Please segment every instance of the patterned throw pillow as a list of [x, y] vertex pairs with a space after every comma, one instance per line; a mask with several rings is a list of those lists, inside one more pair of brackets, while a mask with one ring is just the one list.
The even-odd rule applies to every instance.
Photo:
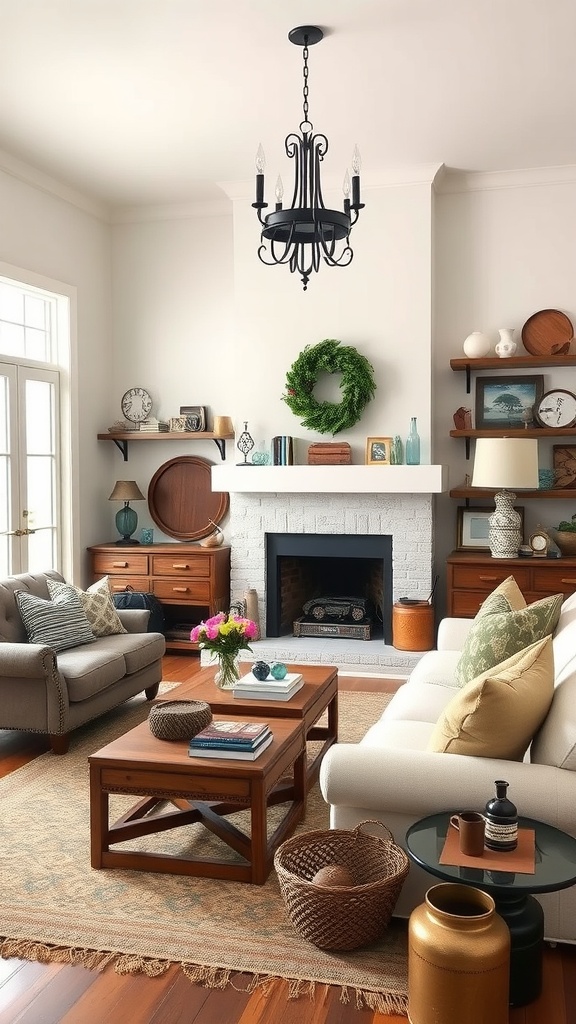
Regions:
[[480, 610], [473, 622], [455, 671], [455, 684], [461, 688], [481, 674], [492, 668], [525, 648], [551, 634], [557, 625], [564, 596], [557, 594], [533, 603], [518, 611], [498, 611]]
[[106, 576], [91, 586], [85, 591], [71, 585], [48, 579], [47, 584], [52, 599], [59, 595], [74, 593], [78, 596], [95, 637], [100, 637], [127, 632], [118, 615], [110, 593], [108, 576]]
[[94, 641], [95, 637], [83, 609], [78, 595], [74, 593], [59, 596], [51, 600], [46, 600], [24, 591], [15, 591], [15, 597], [28, 639], [32, 643], [47, 645], [57, 652]]
[[554, 667], [551, 637], [546, 637], [479, 676], [458, 692], [443, 709], [428, 744], [429, 751], [514, 760], [521, 760], [533, 738], [548, 713], [554, 693]]

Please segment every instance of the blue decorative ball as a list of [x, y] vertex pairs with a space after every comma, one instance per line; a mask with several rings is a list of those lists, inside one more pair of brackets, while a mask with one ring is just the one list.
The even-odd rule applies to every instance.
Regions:
[[262, 661], [258, 661], [253, 664], [252, 670], [252, 674], [260, 681], [264, 681], [267, 679], [270, 672], [270, 666], [266, 663]]
[[283, 663], [279, 662], [275, 662], [270, 666], [270, 671], [273, 677], [278, 680], [281, 680], [285, 678], [287, 674], [287, 666]]

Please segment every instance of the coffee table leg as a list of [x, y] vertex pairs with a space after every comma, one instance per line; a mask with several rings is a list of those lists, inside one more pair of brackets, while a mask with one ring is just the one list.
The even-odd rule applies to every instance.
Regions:
[[511, 935], [510, 995], [509, 1001], [512, 1006], [522, 1006], [535, 1000], [540, 995], [542, 983], [542, 963], [544, 928], [544, 915], [540, 903], [531, 895], [510, 895], [499, 895], [495, 897], [496, 909], [509, 927]]
[[267, 861], [268, 851], [267, 828], [267, 803], [263, 780], [253, 780], [251, 787], [251, 883], [256, 884], [264, 884], [267, 876]]
[[109, 796], [107, 792], [103, 792], [101, 786], [101, 775], [100, 766], [90, 765], [90, 831], [91, 867], [98, 869], [102, 867], [102, 853], [108, 849], [109, 805]]

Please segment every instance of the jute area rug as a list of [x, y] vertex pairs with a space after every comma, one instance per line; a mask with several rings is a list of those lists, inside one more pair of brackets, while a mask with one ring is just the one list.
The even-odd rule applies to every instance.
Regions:
[[[146, 718], [150, 705], [138, 697], [73, 734], [68, 755], [45, 754], [0, 781], [0, 812], [3, 824], [3, 839], [0, 857], [1, 914], [0, 955], [44, 962], [66, 962], [103, 970], [110, 963], [120, 973], [160, 974], [176, 962], [192, 982], [218, 987], [234, 984], [237, 971], [250, 974], [249, 988], [265, 985], [270, 978], [288, 978], [293, 997], [306, 992], [313, 996], [316, 982], [340, 986], [343, 1002], [350, 999], [384, 1013], [407, 1013], [406, 928], [392, 923], [382, 941], [363, 950], [328, 954], [301, 938], [288, 921], [274, 870], [264, 886], [152, 873], [90, 868], [88, 755]], [[340, 703], [340, 741], [357, 741], [380, 715], [389, 698], [388, 694], [343, 692]], [[150, 849], [209, 851], [218, 841], [200, 825], [194, 825], [138, 841]], [[316, 785], [309, 795], [306, 818], [297, 831], [329, 828], [328, 809]], [[114, 819], [134, 802], [133, 797], [111, 800]]]

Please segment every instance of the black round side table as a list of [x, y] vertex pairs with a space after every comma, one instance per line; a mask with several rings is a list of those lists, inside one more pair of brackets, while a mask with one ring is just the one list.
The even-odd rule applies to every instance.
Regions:
[[496, 908], [511, 930], [510, 1004], [514, 1006], [524, 1005], [536, 999], [541, 992], [544, 921], [542, 907], [533, 895], [568, 888], [576, 882], [576, 839], [554, 827], [534, 819], [519, 817], [519, 828], [532, 829], [535, 833], [535, 872], [530, 874], [482, 869], [480, 857], [478, 867], [468, 868], [439, 863], [453, 810], [428, 816], [414, 823], [406, 834], [407, 851], [412, 860], [430, 873], [443, 880], [464, 883], [488, 892], [495, 900]]

